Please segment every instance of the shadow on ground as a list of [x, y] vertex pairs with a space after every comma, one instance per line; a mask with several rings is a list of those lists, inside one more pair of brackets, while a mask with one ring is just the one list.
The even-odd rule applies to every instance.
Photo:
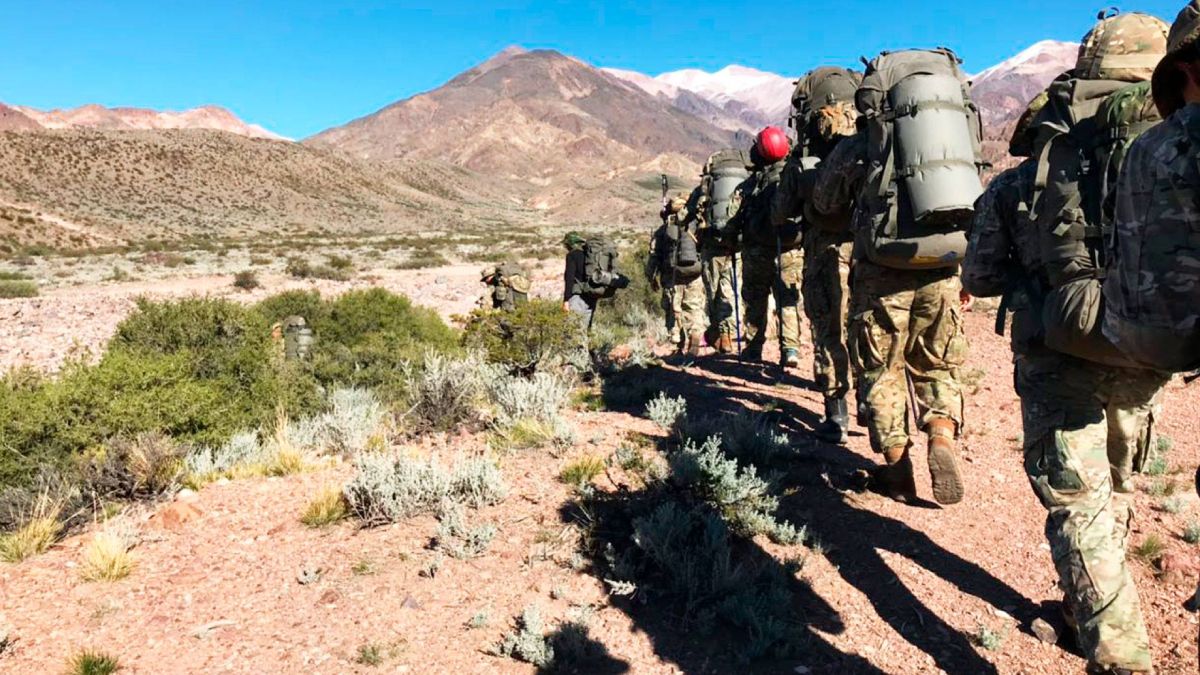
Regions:
[[[778, 370], [712, 358], [689, 366], [669, 363], [663, 367], [620, 372], [603, 381], [603, 397], [609, 408], [642, 415], [646, 402], [660, 391], [687, 398], [690, 416], [755, 415], [766, 409], [791, 434], [796, 452], [785, 459], [756, 467], [761, 475], [780, 474], [788, 494], [782, 498], [777, 517], [804, 526], [845, 581], [867, 598], [877, 615], [907, 642], [929, 656], [938, 669], [952, 673], [997, 673], [996, 667], [982, 656], [966, 635], [954, 628], [911, 591], [883, 558], [882, 550], [901, 555], [960, 590], [1014, 616], [1025, 630], [1040, 613], [1038, 606], [981, 567], [946, 550], [919, 530], [855, 504], [856, 496], [836, 488], [837, 478], [870, 465], [856, 453], [817, 441], [811, 430], [820, 420], [814, 412], [770, 392], [778, 383]], [[835, 608], [794, 572], [751, 539], [736, 538], [731, 549], [738, 565], [787, 576], [787, 594], [794, 623], [788, 629], [796, 639], [794, 653], [786, 657], [754, 661], [752, 672], [793, 672], [801, 664], [814, 673], [882, 673], [862, 656], [843, 652], [823, 636], [843, 634], [847, 627]], [[747, 668], [736, 656], [761, 627], [744, 625], [706, 635], [691, 629], [688, 602], [636, 595], [614, 600], [652, 640], [658, 655], [688, 673], [730, 672]], [[652, 511], [672, 498], [669, 480], [665, 485], [602, 494], [563, 509], [563, 518], [583, 524], [593, 538], [590, 563], [594, 574], [603, 578], [612, 573], [614, 551], [631, 546], [632, 518]], [[864, 634], [853, 643], [874, 646], [881, 637]], [[786, 384], [803, 386], [806, 381], [791, 377]], [[665, 441], [663, 451], [675, 451]]]

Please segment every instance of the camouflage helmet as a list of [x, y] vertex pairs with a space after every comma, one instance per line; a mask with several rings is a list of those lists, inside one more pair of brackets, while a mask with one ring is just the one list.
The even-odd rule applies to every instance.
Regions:
[[1200, 0], [1190, 0], [1179, 13], [1170, 28], [1167, 41], [1167, 53], [1154, 72], [1152, 80], [1152, 93], [1156, 106], [1165, 118], [1184, 105], [1181, 88], [1170, 81], [1170, 75], [1179, 59], [1189, 48], [1194, 47], [1200, 37]]
[[1076, 77], [1087, 80], [1099, 79], [1137, 82], [1150, 79], [1155, 67], [1167, 51], [1167, 39], [1168, 27], [1164, 21], [1148, 14], [1134, 12], [1125, 14], [1110, 9], [1099, 12], [1097, 24], [1083, 37], [1075, 68]]
[[571, 231], [565, 235], [562, 241], [563, 246], [570, 250], [574, 250], [582, 247], [586, 241], [584, 237], [577, 232]]
[[814, 69], [797, 81], [792, 96], [793, 110], [801, 113], [808, 109], [815, 108], [840, 102], [853, 102], [856, 91], [862, 80], [861, 74], [847, 68], [827, 66]]
[[1043, 91], [1030, 101], [1026, 108], [1017, 121], [1009, 144], [1009, 155], [1016, 157], [1029, 157], [1033, 155], [1034, 135], [1033, 122], [1036, 116], [1049, 101], [1049, 95], [1048, 91]]

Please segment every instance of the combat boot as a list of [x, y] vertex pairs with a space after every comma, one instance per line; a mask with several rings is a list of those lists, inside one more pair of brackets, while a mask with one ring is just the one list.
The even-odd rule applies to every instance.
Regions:
[[930, 421], [926, 430], [928, 437], [928, 460], [934, 497], [939, 504], [948, 505], [957, 504], [963, 500], [964, 489], [960, 471], [957, 447], [956, 426], [951, 419], [937, 418]]
[[781, 365], [785, 368], [798, 368], [800, 364], [800, 354], [797, 349], [788, 347], [790, 348], [783, 348], [781, 355]]
[[848, 429], [849, 423], [848, 404], [844, 397], [839, 398], [825, 397], [825, 418], [815, 430], [817, 436], [823, 441], [843, 446], [848, 440]]
[[716, 350], [721, 354], [731, 354], [735, 350], [732, 338], [727, 335], [720, 335], [716, 342]]
[[886, 464], [875, 468], [871, 475], [870, 486], [872, 490], [898, 501], [906, 503], [916, 500], [916, 489], [911, 458], [907, 446], [898, 446], [884, 451], [884, 456]]
[[703, 335], [699, 332], [693, 332], [688, 335], [686, 352], [689, 357], [696, 357], [700, 356], [703, 345]]
[[742, 352], [742, 359], [748, 361], [761, 361], [763, 347], [761, 343], [757, 344], [749, 343]]

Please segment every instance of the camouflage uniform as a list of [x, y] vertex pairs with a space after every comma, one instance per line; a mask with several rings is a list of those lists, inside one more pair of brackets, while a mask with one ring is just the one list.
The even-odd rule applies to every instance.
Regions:
[[1148, 639], [1135, 586], [1124, 561], [1127, 539], [1133, 513], [1130, 498], [1132, 473], [1140, 469], [1150, 447], [1155, 397], [1166, 379], [1154, 372], [1105, 366], [1053, 351], [1039, 342], [1040, 317], [1030, 311], [1030, 294], [1037, 295], [1046, 282], [1041, 267], [1038, 234], [1028, 211], [1038, 164], [1029, 160], [997, 176], [977, 203], [962, 278], [968, 292], [983, 297], [1005, 294], [1005, 305], [1013, 309], [1012, 343], [1016, 365], [1016, 388], [1022, 402], [1025, 469], [1036, 495], [1048, 511], [1045, 531], [1069, 611], [1078, 625], [1078, 642], [1092, 664], [1142, 671], [1151, 669]]
[[490, 293], [479, 301], [479, 306], [505, 311], [510, 311], [527, 302], [530, 285], [527, 274], [523, 268], [513, 263], [506, 263], [497, 267], [486, 269], [481, 272], [481, 281], [490, 287]]
[[[849, 267], [852, 245], [848, 235], [820, 227], [805, 221], [802, 248], [803, 263], [801, 292], [805, 314], [809, 321], [814, 347], [814, 380], [824, 396], [831, 399], [842, 399], [849, 391], [849, 354], [846, 344], [846, 333]], [[800, 169], [790, 157], [781, 176], [772, 207], [772, 222], [778, 228], [790, 220], [800, 220], [803, 216], [803, 189]]]
[[661, 296], [661, 306], [664, 312], [665, 324], [671, 344], [679, 344], [681, 340], [680, 328], [676, 320], [675, 305], [673, 298], [674, 285], [669, 271], [660, 258], [660, 252], [665, 250], [664, 240], [666, 228], [665, 222], [656, 229], [651, 238], [649, 251], [646, 261], [645, 276], [652, 285], [659, 285]]
[[733, 220], [734, 226], [740, 231], [743, 244], [742, 297], [745, 304], [746, 335], [750, 350], [760, 352], [766, 338], [769, 321], [769, 297], [773, 294], [781, 323], [779, 330], [781, 350], [798, 350], [800, 345], [800, 312], [803, 258], [803, 251], [797, 248], [780, 252], [776, 231], [771, 222], [770, 212], [775, 190], [779, 182], [783, 162], [778, 162], [770, 166], [756, 168], [739, 194], [740, 204]]
[[682, 345], [688, 337], [704, 332], [706, 321], [705, 309], [706, 303], [705, 289], [702, 275], [688, 278], [677, 275], [672, 293], [673, 310], [681, 338], [676, 344]]
[[1124, 340], [1147, 339], [1147, 344], [1131, 343], [1138, 351], [1154, 350], [1162, 362], [1175, 364], [1183, 371], [1200, 365], [1200, 311], [1195, 302], [1200, 279], [1200, 261], [1196, 257], [1197, 246], [1194, 241], [1200, 222], [1200, 168], [1195, 161], [1200, 153], [1200, 104], [1187, 104], [1133, 142], [1124, 163], [1117, 188], [1115, 218], [1116, 242], [1104, 288], [1106, 307], [1104, 332], [1119, 348]]
[[[874, 449], [881, 453], [911, 446], [907, 425], [909, 386], [911, 382], [917, 408], [915, 415], [920, 429], [928, 431], [931, 420], [951, 420], [957, 433], [963, 425], [963, 397], [957, 371], [966, 358], [967, 345], [961, 316], [958, 269], [900, 270], [880, 266], [856, 254], [851, 277], [848, 344], [863, 416]], [[847, 212], [864, 185], [866, 176], [866, 136], [862, 132], [841, 141], [819, 167], [811, 204], [816, 213], [828, 215]]]
[[709, 325], [707, 333], [709, 340], [714, 342], [723, 335], [732, 339], [736, 337], [735, 313], [735, 280], [733, 276], [735, 268], [734, 260], [739, 260], [737, 267], [740, 267], [740, 254], [730, 252], [728, 248], [712, 241], [712, 237], [705, 237], [701, 250], [703, 269], [703, 278], [707, 300], [707, 310]]

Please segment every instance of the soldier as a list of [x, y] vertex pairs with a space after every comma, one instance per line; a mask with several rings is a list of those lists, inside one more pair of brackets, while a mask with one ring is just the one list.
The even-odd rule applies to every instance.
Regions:
[[743, 243], [742, 296], [746, 310], [745, 320], [748, 344], [742, 355], [751, 360], [761, 360], [767, 333], [769, 296], [774, 295], [779, 326], [781, 364], [786, 368], [799, 367], [800, 290], [803, 262], [798, 236], [783, 241], [771, 223], [771, 206], [789, 148], [786, 134], [778, 127], [767, 127], [758, 134], [750, 153], [750, 176], [735, 196], [736, 209], [731, 226], [738, 232]]
[[656, 248], [657, 256], [656, 266], [660, 277], [671, 287], [672, 312], [681, 338], [675, 343], [678, 351], [692, 357], [699, 356], [704, 346], [705, 310], [706, 297], [704, 289], [698, 239], [699, 215], [693, 205], [698, 203], [698, 187], [689, 197], [677, 196], [667, 204], [665, 226], [663, 232], [662, 245]]
[[661, 294], [660, 304], [664, 312], [665, 322], [669, 342], [673, 345], [678, 345], [681, 341], [680, 330], [674, 312], [672, 275], [669, 269], [664, 269], [660, 254], [667, 249], [666, 237], [667, 219], [669, 212], [668, 205], [664, 205], [661, 215], [662, 223], [652, 234], [644, 272], [651, 288]]
[[748, 176], [744, 150], [726, 149], [712, 154], [705, 165], [700, 198], [696, 206], [703, 217], [700, 232], [703, 278], [707, 296], [707, 308], [709, 323], [706, 337], [720, 354], [729, 354], [735, 351], [735, 340], [740, 338], [739, 331], [740, 312], [737, 295], [740, 256], [737, 234], [729, 225], [734, 206], [733, 197], [737, 188]]
[[854, 95], [862, 76], [846, 68], [827, 67], [813, 70], [798, 82], [793, 97], [792, 124], [797, 134], [797, 145], [785, 164], [772, 208], [772, 222], [778, 229], [797, 222], [802, 229], [803, 267], [802, 296], [814, 343], [814, 379], [824, 398], [825, 418], [816, 431], [819, 437], [829, 442], [844, 444], [848, 439], [849, 417], [846, 397], [849, 391], [849, 354], [846, 343], [846, 326], [849, 266], [852, 239], [846, 221], [803, 217], [806, 187], [816, 163], [827, 156], [842, 138], [853, 135], [858, 114], [853, 105]]
[[[1091, 202], [1086, 187], [1078, 188], [1082, 199], [1059, 202], [1053, 198], [1054, 187], [1038, 186], [1039, 159], [1026, 159], [1017, 167], [998, 175], [978, 202], [963, 268], [963, 285], [975, 296], [1004, 295], [996, 328], [1002, 332], [1006, 309], [1011, 309], [1016, 388], [1022, 402], [1025, 469], [1036, 495], [1048, 511], [1046, 532], [1064, 596], [1063, 614], [1076, 633], [1090, 672], [1115, 673], [1153, 672], [1148, 642], [1135, 585], [1126, 566], [1125, 551], [1132, 516], [1130, 476], [1149, 451], [1154, 400], [1166, 377], [1151, 370], [1106, 365], [1048, 347], [1045, 311], [1060, 272], [1056, 266], [1066, 238], [1057, 234], [1048, 246], [1049, 224], [1064, 222], [1063, 213], [1035, 210], [1046, 205]], [[1108, 137], [1089, 125], [1080, 111], [1098, 109], [1079, 94], [1090, 91], [1120, 91], [1123, 83], [1149, 73], [1146, 56], [1151, 64], [1165, 41], [1165, 26], [1147, 16], [1133, 15], [1105, 16], [1085, 38], [1076, 67], [1062, 76], [1022, 115], [1009, 148], [1012, 155], [1053, 160], [1058, 155], [1047, 129], [1064, 128], [1063, 110], [1072, 110], [1077, 138], [1087, 133]], [[1051, 181], [1072, 173], [1047, 166]]]
[[[880, 112], [882, 100], [914, 74], [945, 82], [942, 92], [955, 91], [965, 79], [955, 55], [947, 50], [914, 50], [883, 54], [872, 62], [856, 95], [857, 108], [868, 119], [865, 129], [839, 142], [818, 168], [809, 206], [817, 218], [849, 217], [855, 238], [850, 296], [849, 347], [859, 400], [861, 422], [867, 427], [873, 450], [883, 454], [886, 464], [872, 472], [872, 488], [903, 502], [916, 499], [908, 421], [910, 385], [915, 399], [917, 427], [926, 433], [934, 498], [943, 505], [962, 501], [963, 488], [956, 448], [963, 421], [963, 396], [957, 373], [968, 352], [961, 314], [957, 256], [952, 239], [924, 234], [915, 213], [919, 206], [965, 220], [979, 191], [977, 137], [969, 132], [969, 108], [926, 104], [919, 83], [911, 95], [929, 134], [896, 141], [895, 137], [908, 132], [897, 123], [907, 119]], [[939, 179], [954, 174], [955, 185], [918, 194], [908, 180]], [[922, 172], [920, 162], [938, 156], [939, 172]], [[907, 229], [877, 227], [890, 219], [906, 219]], [[902, 213], [895, 197], [901, 189], [909, 194]], [[939, 202], [934, 205], [915, 204], [916, 197]], [[922, 144], [940, 144], [931, 152], [922, 152]], [[893, 139], [887, 145], [874, 142], [883, 135]]]
[[[481, 282], [490, 287], [490, 305], [492, 309], [510, 311], [528, 301], [528, 295], [531, 286], [528, 275], [525, 270], [519, 263], [511, 262], [506, 262], [492, 268], [485, 268], [481, 273]], [[486, 295], [480, 302], [482, 307], [487, 300]]]
[[617, 268], [618, 251], [614, 243], [605, 237], [595, 236], [586, 239], [577, 232], [569, 232], [564, 236], [562, 243], [567, 252], [565, 260], [563, 306], [564, 310], [576, 313], [590, 330], [599, 299], [614, 297], [616, 291], [628, 287], [629, 281]]

